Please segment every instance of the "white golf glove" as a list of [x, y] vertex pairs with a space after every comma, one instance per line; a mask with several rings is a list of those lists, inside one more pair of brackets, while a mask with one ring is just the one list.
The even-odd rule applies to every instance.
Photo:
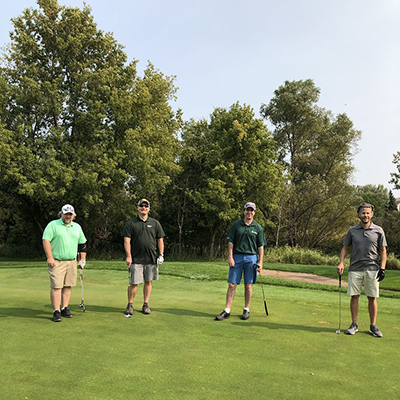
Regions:
[[164, 261], [164, 259], [163, 255], [160, 255], [157, 260], [157, 265], [161, 265]]
[[78, 264], [78, 266], [80, 269], [84, 269], [84, 268], [86, 264], [86, 260], [82, 259], [81, 259]]

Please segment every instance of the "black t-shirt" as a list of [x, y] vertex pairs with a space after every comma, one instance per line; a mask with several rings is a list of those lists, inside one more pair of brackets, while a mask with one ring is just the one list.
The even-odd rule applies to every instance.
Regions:
[[122, 233], [122, 237], [127, 237], [131, 239], [131, 249], [132, 263], [139, 264], [156, 264], [158, 254], [157, 239], [163, 238], [165, 235], [160, 223], [156, 219], [148, 217], [146, 221], [141, 220], [138, 216], [127, 221], [124, 226]]

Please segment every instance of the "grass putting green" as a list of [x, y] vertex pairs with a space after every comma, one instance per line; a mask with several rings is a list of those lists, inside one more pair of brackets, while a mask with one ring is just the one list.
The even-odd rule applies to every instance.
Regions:
[[[152, 312], [148, 317], [140, 312], [142, 293], [138, 293], [132, 318], [124, 318], [123, 313], [126, 303], [127, 272], [115, 269], [84, 269], [86, 313], [77, 307], [81, 300], [79, 284], [73, 291], [70, 308], [76, 317], [57, 323], [52, 322], [47, 272], [46, 268], [30, 267], [28, 263], [24, 268], [6, 268], [3, 264], [0, 270], [1, 399], [123, 399], [129, 397], [137, 399], [333, 399], [399, 398], [400, 386], [395, 378], [400, 354], [400, 301], [395, 298], [379, 298], [378, 325], [384, 335], [380, 340], [368, 334], [369, 325], [366, 297], [360, 298], [359, 331], [355, 336], [344, 335], [344, 331], [350, 323], [349, 298], [342, 293], [342, 334], [335, 334], [338, 324], [338, 292], [264, 285], [270, 316], [265, 317], [260, 286], [255, 284], [250, 319], [245, 321], [240, 320], [243, 304], [243, 284], [238, 287], [231, 318], [220, 322], [213, 319], [224, 307], [227, 284], [225, 280], [204, 280], [197, 265], [193, 270], [191, 278], [164, 274], [155, 282], [150, 304]], [[190, 274], [189, 262], [185, 272]]]

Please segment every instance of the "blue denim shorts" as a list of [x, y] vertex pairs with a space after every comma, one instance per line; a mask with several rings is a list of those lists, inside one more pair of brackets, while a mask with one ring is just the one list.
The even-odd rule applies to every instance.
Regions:
[[255, 263], [257, 263], [257, 255], [243, 254], [234, 254], [233, 257], [235, 263], [234, 267], [229, 267], [229, 273], [228, 282], [234, 284], [240, 284], [242, 276], [242, 273], [244, 273], [244, 284], [251, 284], [256, 283], [257, 275], [257, 270], [254, 266]]

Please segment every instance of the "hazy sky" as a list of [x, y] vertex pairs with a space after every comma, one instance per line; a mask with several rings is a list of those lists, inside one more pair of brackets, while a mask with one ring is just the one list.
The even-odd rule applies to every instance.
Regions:
[[[208, 118], [216, 106], [228, 108], [237, 101], [251, 105], [258, 118], [260, 106], [272, 99], [274, 91], [287, 80], [299, 80], [312, 79], [321, 90], [319, 105], [337, 114], [345, 112], [353, 122], [355, 128], [363, 132], [358, 154], [354, 156], [355, 173], [353, 183], [358, 185], [381, 184], [390, 189], [390, 173], [397, 172], [393, 160], [393, 154], [400, 150], [400, 0], [161, 0], [87, 0], [99, 29], [112, 32], [119, 43], [124, 46], [129, 60], [139, 60], [138, 68], [140, 76], [149, 60], [164, 74], [176, 76], [178, 101], [172, 107], [183, 109], [185, 119]], [[36, 7], [36, 0], [0, 0], [0, 46], [9, 42], [8, 32], [13, 29], [10, 19], [19, 15], [26, 7]], [[60, 5], [83, 7], [83, 0], [59, 0]], [[395, 197], [400, 197], [400, 190], [394, 190]]]

